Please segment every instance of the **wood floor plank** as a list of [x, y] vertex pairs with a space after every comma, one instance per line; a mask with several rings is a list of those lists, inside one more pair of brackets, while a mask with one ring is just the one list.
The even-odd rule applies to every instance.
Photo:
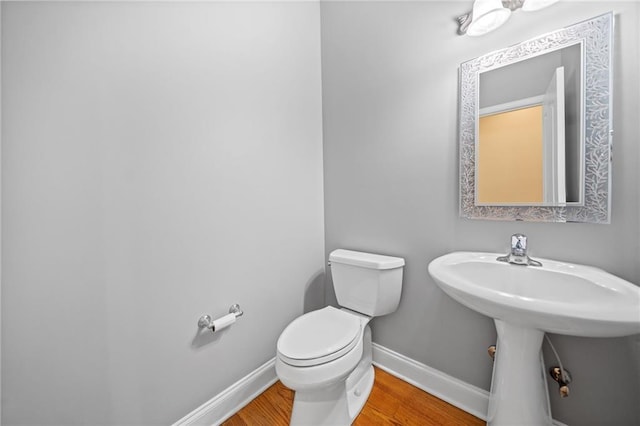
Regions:
[[[375, 380], [373, 389], [363, 409], [354, 422], [354, 426], [476, 426], [485, 425], [485, 422], [401, 380], [379, 368], [375, 368]], [[228, 420], [224, 422], [222, 426], [287, 426], [289, 422], [294, 393], [278, 381]]]

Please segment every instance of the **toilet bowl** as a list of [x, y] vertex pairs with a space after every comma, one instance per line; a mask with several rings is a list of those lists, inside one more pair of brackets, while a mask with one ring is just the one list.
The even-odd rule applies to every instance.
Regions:
[[295, 390], [294, 403], [290, 425], [347, 425], [351, 423], [364, 404], [373, 384], [373, 370], [371, 366], [371, 333], [368, 324], [370, 318], [353, 312], [328, 306], [320, 310], [311, 312], [296, 319], [283, 332], [278, 341], [278, 350], [276, 360], [276, 372], [281, 382], [289, 388]]
[[350, 425], [361, 410], [371, 391], [374, 380], [372, 361], [371, 330], [368, 324], [372, 317], [395, 311], [399, 301], [404, 260], [399, 258], [345, 250], [336, 250], [329, 255], [338, 302], [343, 308], [329, 306], [300, 316], [285, 328], [277, 342], [276, 372], [281, 382], [295, 392], [290, 425]]

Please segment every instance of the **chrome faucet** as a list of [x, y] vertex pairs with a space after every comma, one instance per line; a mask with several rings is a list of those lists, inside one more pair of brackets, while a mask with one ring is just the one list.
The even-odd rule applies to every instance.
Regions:
[[497, 260], [518, 265], [533, 266], [542, 266], [541, 262], [531, 259], [527, 254], [527, 237], [522, 234], [513, 234], [511, 237], [511, 250], [509, 254], [497, 258]]

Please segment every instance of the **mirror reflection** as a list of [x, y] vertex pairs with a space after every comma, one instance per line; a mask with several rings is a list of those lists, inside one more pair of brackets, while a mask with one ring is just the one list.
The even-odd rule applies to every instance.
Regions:
[[583, 147], [582, 126], [583, 121], [582, 82], [583, 75], [582, 42], [541, 54], [510, 64], [479, 72], [479, 103], [476, 145], [476, 205], [522, 205], [563, 206], [567, 204], [578, 204], [582, 202]]

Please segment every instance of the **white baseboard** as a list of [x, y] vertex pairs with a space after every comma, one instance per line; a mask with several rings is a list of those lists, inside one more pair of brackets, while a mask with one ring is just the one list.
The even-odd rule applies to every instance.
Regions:
[[407, 382], [483, 420], [487, 419], [489, 392], [455, 378], [373, 342], [373, 361], [374, 365]]
[[[487, 419], [489, 392], [444, 373], [373, 342], [373, 364], [385, 371], [483, 420]], [[173, 424], [173, 426], [207, 426], [218, 425], [230, 417], [278, 380], [275, 371], [275, 358], [273, 358], [195, 410]], [[562, 423], [554, 420], [554, 426], [567, 426]]]
[[[489, 392], [407, 357], [373, 342], [373, 363], [381, 369], [461, 409], [483, 420], [487, 420]], [[557, 420], [553, 420], [553, 426], [567, 426]]]
[[233, 415], [272, 385], [277, 381], [275, 369], [275, 357], [270, 360], [199, 407], [195, 410], [173, 424], [173, 426], [207, 426], [218, 425]]

